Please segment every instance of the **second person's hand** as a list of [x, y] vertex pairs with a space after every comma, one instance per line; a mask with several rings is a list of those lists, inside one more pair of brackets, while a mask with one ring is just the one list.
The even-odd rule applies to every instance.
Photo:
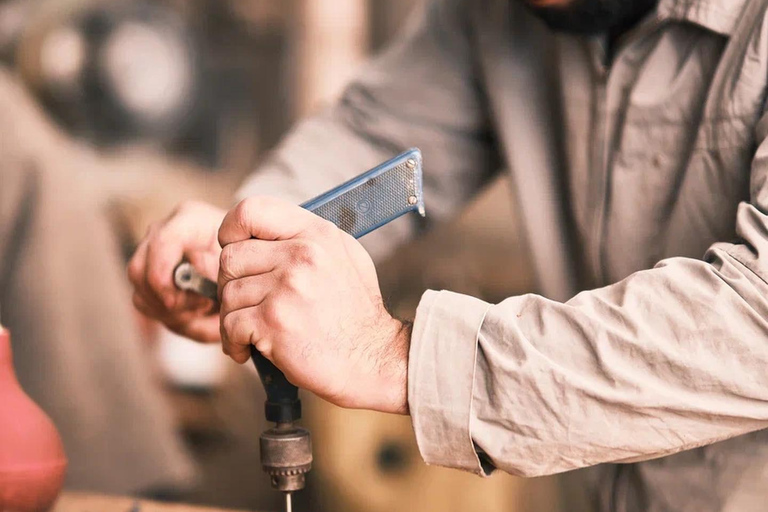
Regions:
[[200, 273], [214, 281], [218, 273], [219, 256], [221, 251], [217, 238], [218, 229], [226, 212], [206, 203], [191, 201], [182, 204], [167, 218], [152, 225], [139, 245], [128, 266], [128, 276], [134, 287], [133, 301], [136, 308], [146, 315], [159, 320], [172, 330], [187, 337], [204, 342], [215, 342], [220, 340], [219, 315], [213, 309], [212, 301], [192, 293], [178, 290], [174, 285], [172, 274], [175, 267], [183, 259], [188, 260]]

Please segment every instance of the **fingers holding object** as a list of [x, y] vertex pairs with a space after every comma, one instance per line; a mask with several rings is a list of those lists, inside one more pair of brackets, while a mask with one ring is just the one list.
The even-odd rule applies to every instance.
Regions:
[[227, 281], [221, 290], [221, 297], [220, 314], [222, 319], [229, 314], [238, 310], [260, 305], [274, 287], [276, 280], [274, 274], [270, 273], [249, 276]]
[[184, 257], [184, 247], [181, 240], [176, 240], [167, 231], [158, 233], [149, 239], [146, 254], [145, 281], [147, 286], [156, 298], [160, 302], [169, 310], [176, 308], [184, 294], [175, 285], [173, 281], [173, 271], [176, 266]]
[[294, 238], [322, 221], [319, 217], [304, 209], [289, 202], [275, 198], [262, 196], [255, 196], [242, 201], [225, 216], [218, 233], [219, 241], [222, 247], [228, 244], [255, 238], [263, 240], [286, 240]]
[[159, 311], [164, 309], [162, 302], [158, 300], [154, 292], [150, 289], [146, 280], [148, 242], [146, 239], [140, 243], [130, 261], [127, 268], [127, 272], [128, 278], [135, 290], [134, 297], [134, 303], [138, 309], [148, 316], [156, 317]]
[[221, 332], [222, 346], [224, 353], [240, 364], [245, 363], [250, 357], [250, 345], [254, 345], [268, 359], [271, 355], [271, 348], [267, 342], [265, 336], [267, 332], [263, 324], [262, 313], [263, 306], [254, 306], [234, 311], [221, 318]]
[[177, 262], [181, 260], [183, 253], [183, 249], [180, 243], [175, 243], [163, 234], [162, 226], [156, 224], [151, 226], [145, 239], [140, 243], [130, 261], [127, 270], [128, 277], [137, 293], [143, 300], [143, 304], [148, 307], [145, 313], [155, 317], [176, 306], [181, 294], [172, 283], [172, 270]]
[[280, 242], [271, 242], [253, 239], [229, 244], [224, 247], [220, 255], [218, 282], [220, 295], [227, 282], [245, 277], [264, 274], [271, 272], [279, 262]]
[[132, 299], [134, 305], [138, 311], [147, 316], [155, 318], [161, 321], [172, 331], [195, 340], [208, 343], [220, 341], [219, 322], [219, 316], [212, 312], [213, 302], [200, 296], [190, 298], [192, 302], [197, 301], [198, 307], [174, 313], [161, 314], [158, 309], [150, 305], [139, 292], [134, 292]]

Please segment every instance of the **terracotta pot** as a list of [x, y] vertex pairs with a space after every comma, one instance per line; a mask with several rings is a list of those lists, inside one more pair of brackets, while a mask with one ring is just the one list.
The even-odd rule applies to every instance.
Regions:
[[9, 332], [0, 325], [0, 511], [27, 512], [43, 512], [51, 508], [62, 487], [67, 462], [59, 434], [50, 419], [22, 390], [17, 380], [13, 366]]

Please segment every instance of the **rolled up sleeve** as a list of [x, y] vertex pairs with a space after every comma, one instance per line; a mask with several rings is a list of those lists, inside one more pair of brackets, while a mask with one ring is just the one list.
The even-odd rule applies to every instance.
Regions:
[[408, 383], [409, 406], [420, 452], [427, 463], [463, 469], [480, 475], [484, 474], [470, 433], [470, 427], [473, 396], [473, 383], [475, 375], [478, 333], [490, 304], [472, 297], [447, 291], [426, 291], [419, 305], [411, 341]]
[[419, 446], [426, 462], [478, 472], [481, 458], [512, 474], [535, 477], [608, 462], [633, 462], [656, 458], [768, 428], [768, 142], [763, 138], [752, 163], [751, 200], [740, 205], [736, 217], [736, 243], [715, 243], [702, 258], [670, 258], [604, 288], [582, 292], [563, 304], [534, 294], [513, 297], [491, 306], [470, 297], [443, 292], [427, 292], [418, 308], [409, 361], [409, 400]]
[[484, 474], [478, 452], [497, 468], [516, 475], [533, 476], [552, 474], [605, 462], [629, 462], [659, 457], [768, 427], [768, 287], [722, 247], [711, 250], [712, 264], [678, 257], [605, 288], [580, 294], [564, 304], [531, 294], [511, 298], [495, 305], [450, 292], [426, 292], [418, 308], [410, 352], [408, 393], [413, 424], [421, 453], [425, 462]]

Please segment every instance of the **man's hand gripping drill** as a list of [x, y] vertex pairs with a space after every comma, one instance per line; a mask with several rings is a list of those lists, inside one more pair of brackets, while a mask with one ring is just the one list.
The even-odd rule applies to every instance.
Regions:
[[[390, 316], [383, 305], [373, 262], [355, 239], [409, 211], [424, 212], [421, 188], [421, 154], [413, 149], [299, 207], [267, 197], [247, 199], [225, 215], [218, 230], [218, 244], [200, 226], [214, 225], [222, 215], [212, 209], [202, 222], [204, 205], [188, 205], [162, 224], [152, 229], [129, 265], [129, 275], [135, 286], [134, 302], [143, 312], [163, 320], [171, 328], [202, 341], [212, 341], [211, 320], [219, 320], [223, 351], [242, 364], [252, 356], [267, 391], [266, 416], [277, 425], [261, 435], [262, 465], [272, 478], [273, 488], [289, 493], [302, 487], [312, 461], [309, 432], [292, 424], [301, 416], [297, 385], [337, 405], [396, 413], [407, 413], [406, 378], [410, 328]], [[174, 257], [177, 263], [182, 257], [187, 261], [176, 269], [173, 280], [167, 263]], [[220, 246], [217, 284], [212, 283], [216, 267], [211, 263]]]

